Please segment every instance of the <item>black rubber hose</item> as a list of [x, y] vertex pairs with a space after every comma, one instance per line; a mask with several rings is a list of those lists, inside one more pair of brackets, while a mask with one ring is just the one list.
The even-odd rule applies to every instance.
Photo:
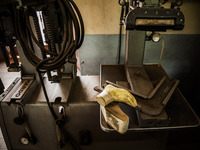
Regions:
[[[71, 55], [71, 51], [74, 51], [75, 47], [74, 46], [74, 42], [67, 41], [69, 42], [66, 43], [69, 43], [67, 47], [66, 49], [65, 47], [65, 51], [64, 54], [60, 53], [59, 56], [55, 57], [52, 61], [47, 62], [47, 63], [42, 65], [41, 68], [42, 69], [48, 69], [46, 70], [54, 69], [59, 66], [63, 65], [63, 63], [59, 64], [61, 61], [62, 63], [69, 54], [69, 56]], [[21, 28], [22, 25], [19, 25], [19, 29], [21, 37], [20, 40], [21, 45], [23, 45], [23, 47], [27, 50], [23, 52], [25, 53], [28, 59], [34, 66], [38, 64], [37, 63], [41, 61], [42, 60], [38, 58], [37, 55], [35, 55], [27, 43], [28, 43], [25, 38], [25, 36]], [[18, 23], [22, 21], [20, 20], [19, 20]], [[72, 32], [68, 32], [71, 34], [72, 34]], [[73, 28], [71, 27], [70, 27], [71, 29]], [[70, 38], [69, 38], [70, 40], [72, 39]], [[70, 35], [69, 37], [71, 37]]]
[[70, 2], [67, 0], [62, 0], [64, 3], [67, 10], [68, 10], [71, 17], [73, 21], [75, 30], [76, 31], [75, 34], [75, 46], [77, 47], [79, 41], [80, 33], [80, 29], [77, 17], [76, 16], [75, 12], [74, 12], [72, 7], [71, 6]]
[[[42, 86], [45, 97], [46, 100], [49, 108], [51, 112], [51, 113], [55, 120], [59, 119], [58, 118], [51, 104], [50, 104], [48, 96], [46, 90], [43, 80], [41, 73], [42, 73], [38, 68], [37, 70]], [[39, 63], [38, 66], [40, 65]]]
[[[16, 22], [16, 32], [18, 36], [17, 37], [22, 47], [24, 53], [26, 57], [33, 66], [35, 66], [39, 76], [45, 97], [46, 100], [51, 113], [55, 120], [59, 119], [58, 118], [49, 100], [49, 99], [45, 86], [42, 75], [41, 74], [47, 72], [45, 71], [50, 71], [59, 68], [67, 62], [68, 62], [68, 59], [72, 57], [77, 49], [82, 45], [84, 37], [84, 26], [82, 18], [77, 6], [76, 5], [72, 0], [57, 0], [58, 5], [61, 11], [62, 16], [63, 30], [64, 34], [63, 35], [63, 44], [60, 49], [58, 53], [52, 52], [48, 50], [45, 49], [42, 44], [41, 45], [35, 36], [31, 28], [29, 17], [29, 13], [28, 8], [25, 9], [22, 7], [16, 11], [15, 24]], [[34, 52], [33, 48], [28, 44], [29, 42], [26, 37], [28, 31], [29, 35], [30, 34], [33, 40], [38, 46], [40, 49], [51, 55], [51, 57], [45, 58], [43, 59], [38, 57]], [[79, 149], [76, 144], [72, 141], [70, 141], [70, 142], [75, 149]], [[73, 31], [73, 27], [74, 25], [74, 29]], [[75, 33], [75, 38], [74, 36]]]
[[[76, 48], [80, 47], [83, 41], [84, 37], [84, 27], [83, 23], [82, 18], [78, 9], [74, 2], [73, 1], [71, 5], [69, 1], [67, 1], [63, 0], [63, 2], [65, 7], [63, 7], [60, 0], [58, 0], [59, 7], [61, 8], [62, 15], [64, 26], [64, 34], [63, 39], [64, 43], [61, 50], [59, 54], [56, 54], [47, 50], [43, 47], [39, 43], [34, 35], [30, 25], [29, 19], [28, 10], [19, 10], [17, 22], [17, 26], [18, 30], [19, 40], [23, 48], [24, 52], [26, 56], [30, 62], [32, 64], [35, 66], [40, 62], [43, 60], [37, 56], [30, 47], [27, 40], [24, 32], [22, 28], [24, 25], [24, 20], [26, 20], [26, 22], [28, 30], [36, 44], [42, 49], [46, 51], [47, 53], [55, 55], [54, 59], [50, 60], [47, 62], [40, 65], [41, 69], [48, 70], [54, 69], [64, 63], [66, 58], [68, 58], [74, 55]], [[73, 33], [72, 22], [74, 23], [75, 29], [75, 41], [74, 43], [72, 39]], [[66, 15], [65, 11], [70, 12]], [[74, 11], [74, 10], [76, 10], [76, 15]], [[67, 30], [69, 31], [67, 33], [66, 29]], [[73, 5], [74, 9], [72, 7]], [[65, 34], [68, 33], [68, 35]], [[79, 19], [76, 18], [78, 17]], [[66, 22], [69, 21], [71, 22]], [[67, 38], [67, 43], [66, 41]]]
[[81, 36], [77, 49], [80, 48], [81, 44], [82, 45], [84, 38], [84, 31], [85, 33], [84, 29], [84, 25], [82, 17], [80, 12], [77, 6], [74, 2], [75, 1], [71, 0], [70, 1], [72, 4], [74, 8], [75, 9], [79, 19], [81, 30]]
[[[54, 110], [49, 101], [49, 100], [45, 86], [43, 81], [41, 73], [45, 73], [46, 71], [50, 71], [59, 68], [67, 62], [69, 58], [73, 56], [77, 48], [80, 48], [83, 42], [84, 36], [84, 26], [82, 18], [77, 6], [76, 5], [72, 0], [57, 0], [59, 6], [61, 11], [63, 23], [63, 28], [64, 32], [63, 37], [63, 44], [58, 54], [45, 49], [42, 44], [41, 45], [35, 36], [31, 28], [29, 17], [28, 8], [25, 9], [22, 7], [16, 11], [16, 14], [15, 21], [17, 37], [22, 47], [22, 49], [26, 57], [33, 66], [35, 66], [39, 76], [42, 86], [47, 103], [50, 110], [55, 120], [57, 120], [57, 116]], [[52, 56], [44, 59], [40, 58], [35, 54], [33, 49], [31, 48], [27, 39], [27, 32], [30, 34], [33, 40], [38, 46], [40, 48], [46, 52], [47, 53], [51, 55]], [[74, 33], [75, 31], [75, 36], [73, 40]], [[74, 26], [74, 32], [73, 29], [73, 24]]]

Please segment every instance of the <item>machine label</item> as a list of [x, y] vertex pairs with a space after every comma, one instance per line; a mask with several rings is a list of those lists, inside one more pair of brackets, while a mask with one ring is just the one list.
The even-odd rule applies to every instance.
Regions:
[[12, 99], [21, 99], [26, 92], [28, 88], [29, 88], [33, 81], [34, 80], [26, 80], [22, 81], [22, 82], [20, 86], [19, 85], [19, 90], [16, 91], [11, 98]]

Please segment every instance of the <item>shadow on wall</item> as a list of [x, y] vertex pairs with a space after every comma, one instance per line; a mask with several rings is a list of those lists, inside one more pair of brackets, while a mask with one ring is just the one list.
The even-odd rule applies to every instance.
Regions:
[[[200, 35], [186, 35], [180, 34], [178, 35], [163, 35], [163, 36], [165, 40], [165, 47], [163, 57], [161, 64], [172, 79], [176, 79], [175, 78], [180, 80], [179, 88], [182, 92], [191, 105], [195, 110], [199, 117], [200, 115], [200, 103], [199, 101], [200, 97], [199, 92], [200, 94], [200, 68], [199, 70], [200, 62]], [[161, 47], [161, 42], [157, 43], [150, 42], [146, 42], [146, 47], [144, 59], [144, 63], [157, 63], [159, 59], [160, 55]]]
[[[116, 35], [85, 35], [85, 37], [84, 42], [82, 46], [79, 50], [79, 55], [81, 67], [81, 75], [99, 75], [100, 73], [100, 65], [103, 64], [115, 64], [117, 63], [118, 53], [118, 47], [119, 35], [115, 34]], [[122, 36], [121, 55], [121, 62], [122, 64], [124, 60], [125, 44], [125, 35]]]

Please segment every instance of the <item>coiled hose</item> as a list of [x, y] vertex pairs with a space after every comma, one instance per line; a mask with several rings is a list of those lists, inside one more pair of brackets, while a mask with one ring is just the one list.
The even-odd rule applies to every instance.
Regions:
[[[34, 66], [35, 66], [40, 78], [46, 100], [50, 110], [55, 120], [59, 119], [58, 118], [49, 101], [49, 100], [45, 87], [42, 77], [41, 73], [45, 73], [46, 71], [53, 70], [59, 68], [67, 62], [68, 62], [70, 58], [74, 55], [76, 50], [79, 49], [83, 42], [84, 36], [84, 26], [82, 18], [79, 10], [75, 3], [71, 0], [58, 0], [56, 1], [61, 11], [62, 16], [63, 28], [63, 42], [62, 46], [60, 50], [57, 51], [60, 53], [53, 52], [46, 49], [44, 47], [37, 39], [34, 34], [31, 28], [29, 17], [30, 15], [31, 9], [25, 7], [21, 7], [16, 11], [15, 22], [17, 37], [22, 47], [24, 53], [29, 62]], [[34, 51], [28, 43], [27, 32], [30, 34], [33, 40], [38, 46], [40, 49], [51, 56], [43, 59], [37, 56], [34, 52]]]
[[[23, 49], [23, 51], [25, 55], [31, 64], [37, 68], [37, 70], [53, 70], [58, 68], [65, 64], [65, 63], [69, 61], [67, 60], [72, 57], [77, 49], [82, 45], [84, 37], [84, 27], [82, 18], [77, 6], [76, 5], [73, 1], [74, 0], [57, 0], [58, 5], [60, 8], [62, 16], [64, 32], [63, 39], [63, 45], [59, 51], [59, 53], [56, 53], [45, 49], [43, 46], [37, 39], [33, 33], [30, 23], [29, 18], [29, 9], [27, 8], [22, 7], [16, 11], [16, 30], [18, 37], [18, 39]], [[29, 46], [28, 41], [26, 37], [27, 33], [25, 32], [29, 32], [31, 36], [34, 41], [43, 51], [52, 56], [45, 59], [41, 59], [35, 54], [33, 49]], [[71, 25], [74, 25], [74, 33], [73, 30], [73, 26]], [[74, 34], [75, 36], [72, 35]]]
[[[59, 68], [67, 62], [69, 62], [69, 59], [74, 55], [76, 50], [79, 49], [83, 42], [84, 36], [84, 26], [82, 18], [79, 10], [75, 3], [71, 0], [58, 0], [56, 1], [60, 9], [62, 17], [63, 27], [63, 43], [61, 47], [62, 48], [58, 50], [58, 53], [54, 51], [54, 52], [48, 50], [44, 48], [43, 44], [40, 43], [35, 36], [31, 28], [29, 17], [30, 15], [31, 9], [25, 7], [21, 7], [16, 11], [15, 22], [17, 37], [22, 47], [24, 53], [29, 62], [34, 66], [35, 66], [39, 76], [43, 90], [48, 106], [53, 117], [60, 130], [62, 129], [62, 124], [55, 112], [51, 104], [50, 104], [46, 89], [43, 81], [42, 74], [43, 73]], [[27, 35], [31, 36], [33, 40], [43, 52], [50, 55], [50, 57], [42, 57], [45, 59], [43, 59], [39, 57], [34, 53], [34, 49], [28, 44], [29, 39], [28, 41]], [[71, 136], [70, 141], [71, 144], [74, 149], [78, 150], [80, 149], [76, 141], [75, 141]], [[61, 147], [63, 145], [62, 141], [58, 141]], [[57, 135], [58, 137], [58, 132]]]

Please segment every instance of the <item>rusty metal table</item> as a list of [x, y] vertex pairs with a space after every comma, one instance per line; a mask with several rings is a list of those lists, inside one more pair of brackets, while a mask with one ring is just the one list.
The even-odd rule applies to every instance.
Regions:
[[[182, 94], [179, 89], [176, 89], [172, 97], [169, 101], [165, 108], [166, 112], [170, 118], [170, 122], [169, 126], [159, 127], [150, 127], [142, 128], [140, 127], [138, 122], [136, 113], [134, 109], [128, 108], [126, 109], [129, 109], [129, 120], [130, 118], [129, 130], [142, 131], [157, 130], [161, 130], [165, 129], [165, 130], [181, 128], [196, 127], [200, 125], [199, 119], [187, 101]], [[122, 81], [127, 82], [125, 71], [125, 66], [123, 65], [102, 65], [101, 68], [101, 82], [100, 80], [101, 86], [105, 84], [106, 80], [108, 80], [114, 83], [117, 81]], [[144, 65], [144, 67], [151, 81], [153, 81], [164, 76], [166, 76], [169, 78], [167, 74], [162, 67], [158, 67], [157, 65]], [[113, 130], [106, 124], [104, 119], [102, 115], [101, 116], [101, 125], [104, 130], [111, 131]]]

